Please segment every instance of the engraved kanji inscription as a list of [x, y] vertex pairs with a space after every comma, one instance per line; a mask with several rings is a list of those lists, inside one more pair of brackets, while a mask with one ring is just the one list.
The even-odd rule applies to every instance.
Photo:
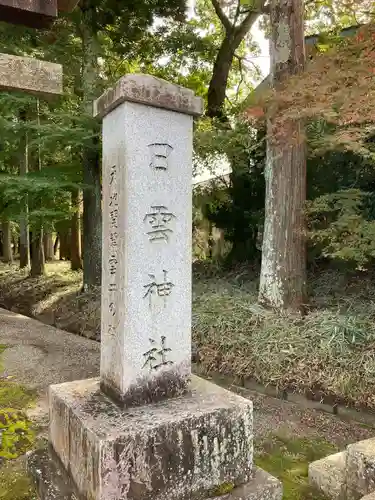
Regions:
[[150, 212], [146, 214], [143, 221], [147, 223], [151, 226], [151, 230], [146, 233], [149, 237], [149, 241], [153, 242], [162, 241], [169, 242], [169, 236], [174, 232], [170, 227], [171, 221], [176, 218], [174, 214], [168, 210], [168, 208], [162, 205], [152, 206]]
[[114, 209], [109, 212], [110, 219], [110, 228], [113, 229], [118, 229], [118, 219], [119, 213], [118, 209]]
[[167, 297], [171, 294], [172, 290], [175, 285], [170, 281], [168, 279], [168, 272], [165, 270], [163, 270], [163, 281], [157, 282], [155, 274], [149, 274], [150, 280], [152, 281], [143, 287], [147, 290], [146, 291], [143, 298], [149, 298], [149, 303], [151, 308], [153, 299], [157, 297], [164, 299], [164, 306], [166, 306], [166, 301]]
[[117, 207], [118, 205], [118, 194], [119, 193], [115, 192], [111, 194], [110, 195], [110, 201], [109, 206], [112, 207]]
[[154, 339], [150, 339], [151, 347], [148, 351], [143, 354], [145, 360], [143, 368], [149, 367], [150, 371], [155, 371], [165, 366], [173, 365], [173, 362], [167, 359], [168, 355], [172, 350], [166, 346], [166, 336], [161, 336], [160, 346], [158, 345]]
[[151, 156], [151, 160], [150, 167], [156, 170], [168, 170], [168, 158], [173, 150], [173, 147], [166, 143], [153, 143], [148, 146], [150, 151]]
[[117, 169], [116, 165], [113, 165], [110, 170], [110, 177], [109, 184], [112, 185], [116, 182], [117, 178]]
[[117, 247], [118, 241], [118, 233], [116, 232], [110, 232], [109, 238], [109, 242], [111, 247]]
[[116, 254], [111, 254], [109, 261], [109, 271], [112, 276], [116, 274], [117, 270], [118, 260]]
[[111, 302], [109, 305], [109, 310], [110, 314], [114, 317], [116, 314], [116, 306], [114, 302]]

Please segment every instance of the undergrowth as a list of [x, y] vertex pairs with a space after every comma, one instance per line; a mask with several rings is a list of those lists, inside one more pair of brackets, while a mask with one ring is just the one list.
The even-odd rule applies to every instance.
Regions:
[[18, 384], [8, 377], [1, 367], [1, 354], [7, 347], [0, 344], [0, 499], [5, 500], [37, 500], [30, 479], [25, 472], [25, 465], [20, 458], [27, 451], [33, 447], [35, 440], [35, 432], [32, 424], [27, 417], [25, 411], [33, 402], [36, 396], [34, 392], [29, 390]]
[[245, 271], [239, 269], [238, 273], [209, 275], [202, 273], [195, 280], [193, 310], [193, 338], [198, 359], [202, 367], [208, 371], [214, 370], [246, 378], [253, 378], [262, 383], [275, 385], [281, 389], [289, 389], [301, 392], [311, 392], [319, 396], [331, 396], [334, 400], [357, 406], [375, 407], [375, 398], [373, 391], [375, 380], [375, 289], [373, 278], [363, 273], [347, 275], [331, 270], [310, 278], [311, 297], [310, 310], [304, 318], [279, 314], [264, 309], [257, 304], [256, 283]]

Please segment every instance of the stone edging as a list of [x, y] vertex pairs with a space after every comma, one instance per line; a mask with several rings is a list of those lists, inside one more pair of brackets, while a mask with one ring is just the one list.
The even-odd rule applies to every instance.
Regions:
[[269, 385], [265, 386], [252, 379], [245, 379], [240, 377], [220, 374], [219, 372], [204, 373], [198, 364], [193, 364], [193, 370], [198, 375], [212, 379], [216, 383], [234, 391], [242, 393], [247, 391], [254, 392], [295, 404], [303, 408], [312, 409], [326, 413], [336, 415], [345, 420], [353, 420], [371, 427], [375, 427], [375, 412], [371, 412], [347, 407], [341, 404], [333, 404], [323, 401], [314, 401], [301, 394], [295, 392], [284, 390], [280, 390], [275, 386]]

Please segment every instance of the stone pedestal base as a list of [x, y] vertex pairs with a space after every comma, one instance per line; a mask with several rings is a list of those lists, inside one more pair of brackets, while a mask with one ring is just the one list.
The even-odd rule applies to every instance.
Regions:
[[[37, 489], [38, 497], [42, 500], [86, 500], [79, 494], [65, 470], [59, 462], [53, 451], [40, 450], [35, 452], [29, 453], [27, 460], [28, 471], [33, 478]], [[282, 500], [282, 485], [278, 480], [261, 469], [254, 467], [251, 480], [246, 484], [234, 489], [230, 492], [217, 497], [207, 497], [203, 500]], [[120, 500], [126, 500], [126, 497], [109, 497], [105, 500]]]
[[[30, 455], [29, 466], [38, 483], [47, 491], [46, 483], [55, 484], [51, 477], [60, 477], [63, 470], [68, 471], [69, 480], [64, 482], [76, 490], [76, 497], [85, 500], [187, 500], [213, 498], [244, 500], [263, 497], [260, 493], [265, 488], [275, 490], [275, 498], [281, 498], [279, 482], [258, 472], [254, 478], [253, 459], [253, 442], [252, 403], [248, 400], [197, 377], [193, 377], [188, 394], [157, 403], [123, 410], [100, 391], [99, 380], [95, 379], [74, 382], [50, 387], [50, 444], [56, 457], [51, 463], [46, 455]], [[73, 499], [73, 493], [66, 493], [60, 498]]]

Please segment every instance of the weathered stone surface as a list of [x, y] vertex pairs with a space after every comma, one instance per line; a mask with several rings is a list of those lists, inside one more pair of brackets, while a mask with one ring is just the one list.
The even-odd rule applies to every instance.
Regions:
[[27, 471], [33, 479], [39, 499], [44, 500], [80, 500], [72, 482], [67, 473], [51, 450], [43, 449], [27, 453]]
[[312, 462], [309, 466], [309, 470], [308, 472], [310, 484], [319, 491], [323, 493], [327, 498], [335, 500], [344, 500], [346, 497], [346, 481], [345, 477], [346, 465], [346, 452], [341, 452], [329, 456], [320, 460]]
[[227, 494], [212, 498], [209, 500], [281, 500], [283, 494], [282, 483], [277, 479], [258, 467], [254, 467], [254, 468], [251, 480], [247, 483], [241, 486], [236, 488]]
[[69, 383], [50, 387], [50, 441], [64, 466], [68, 470], [82, 496], [91, 500], [115, 499], [140, 500], [187, 500], [204, 497], [206, 493], [224, 483], [243, 484], [250, 480], [252, 472], [253, 451], [252, 402], [194, 376], [188, 394], [165, 401], [123, 411], [100, 391], [98, 379]]
[[[29, 453], [27, 458], [28, 470], [33, 478], [36, 485], [40, 500], [79, 500], [79, 496], [67, 473], [52, 450], [41, 450], [35, 452]], [[234, 489], [230, 493], [215, 497], [207, 497], [203, 500], [282, 500], [282, 483], [261, 469], [255, 467], [250, 481], [244, 485]], [[370, 496], [365, 500], [375, 500]], [[124, 500], [123, 496], [120, 500]]]
[[347, 447], [346, 469], [347, 495], [348, 500], [356, 500], [366, 495], [375, 491], [375, 439], [370, 439], [352, 444]]
[[361, 498], [363, 499], [360, 500], [375, 500], [375, 492], [373, 493], [371, 493]]
[[203, 101], [200, 97], [196, 97], [193, 91], [152, 76], [144, 74], [129, 74], [121, 78], [114, 88], [108, 90], [98, 99], [94, 103], [94, 116], [98, 116], [103, 117], [118, 106], [124, 102], [134, 102], [154, 107], [158, 107], [195, 116], [200, 116], [203, 112]]
[[17, 90], [45, 97], [62, 94], [63, 76], [61, 65], [32, 58], [15, 56], [4, 54], [0, 54], [0, 89], [5, 90]]
[[[124, 101], [103, 118], [103, 250], [101, 348], [101, 389], [124, 406], [141, 405], [181, 394], [186, 390], [191, 372], [191, 293], [192, 283], [191, 254], [193, 117], [186, 114], [155, 107], [151, 88], [146, 85], [150, 78], [156, 88], [161, 88], [158, 95], [171, 96], [176, 87], [151, 77], [141, 76], [145, 87], [140, 87], [139, 102], [149, 90], [150, 98], [147, 106], [134, 102]], [[180, 94], [195, 102], [192, 92], [178, 87]], [[135, 87], [132, 91], [138, 97]]]
[[0, 19], [3, 21], [15, 24], [20, 24], [35, 28], [42, 28], [47, 27], [56, 19], [58, 10], [57, 4], [57, 0], [0, 0]]

